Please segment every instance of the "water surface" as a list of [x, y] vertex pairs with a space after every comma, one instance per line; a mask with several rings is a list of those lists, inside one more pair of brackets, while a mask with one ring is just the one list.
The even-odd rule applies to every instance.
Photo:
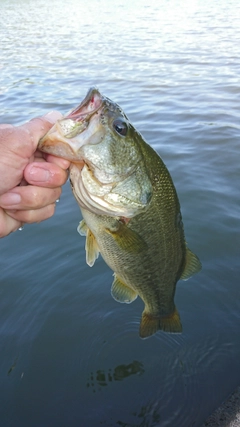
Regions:
[[199, 427], [205, 419], [240, 382], [240, 343], [239, 336], [240, 316], [239, 257], [240, 207], [239, 124], [240, 87], [239, 77], [240, 6], [237, 1], [146, 1], [105, 0], [86, 2], [79, 0], [62, 1], [2, 0], [0, 6], [0, 84], [1, 122], [16, 125], [55, 108], [64, 113], [77, 105], [85, 95], [89, 87], [95, 85], [107, 96], [120, 104], [135, 126], [162, 157], [171, 173], [179, 195], [188, 245], [202, 259], [203, 271], [188, 281], [178, 283], [175, 301], [181, 316], [184, 332], [180, 335], [159, 333], [144, 342], [137, 336], [143, 304], [139, 298], [131, 305], [117, 304], [110, 296], [112, 273], [100, 258], [91, 269], [85, 264], [84, 241], [75, 230], [82, 216], [67, 183], [53, 218], [40, 224], [30, 225], [0, 241], [1, 269], [0, 298], [0, 422], [6, 427], [78, 426], [171, 427]]

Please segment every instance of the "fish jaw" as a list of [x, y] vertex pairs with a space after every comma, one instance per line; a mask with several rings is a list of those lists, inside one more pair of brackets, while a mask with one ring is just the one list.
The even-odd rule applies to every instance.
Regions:
[[84, 100], [80, 104], [80, 105], [68, 114], [63, 119], [59, 119], [55, 124], [39, 142], [38, 146], [39, 150], [56, 156], [64, 158], [70, 161], [78, 161], [82, 159], [81, 147], [86, 144], [96, 144], [103, 137], [104, 129], [100, 126], [98, 126], [99, 118], [97, 117], [99, 109], [100, 110], [104, 99], [96, 88], [91, 88], [88, 92]]
[[64, 121], [64, 119], [56, 121], [56, 123], [48, 132], [39, 142], [38, 147], [39, 150], [49, 154], [64, 158], [68, 160], [73, 161], [79, 160], [77, 153], [77, 143], [73, 144], [69, 144], [69, 140], [65, 137], [62, 131], [62, 124]]

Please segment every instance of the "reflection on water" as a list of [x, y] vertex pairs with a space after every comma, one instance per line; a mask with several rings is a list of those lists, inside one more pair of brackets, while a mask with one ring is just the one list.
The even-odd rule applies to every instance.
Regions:
[[160, 425], [161, 418], [159, 412], [155, 409], [154, 405], [149, 405], [145, 406], [142, 406], [139, 412], [137, 413], [133, 413], [132, 415], [136, 418], [136, 422], [131, 423], [120, 421], [116, 421], [116, 425], [118, 425], [122, 427], [156, 427]]
[[121, 381], [126, 378], [132, 375], [142, 375], [144, 372], [143, 364], [137, 361], [133, 361], [133, 362], [127, 365], [122, 364], [114, 368], [114, 370], [110, 369], [106, 372], [105, 370], [97, 370], [96, 373], [91, 372], [89, 380], [87, 387], [91, 387], [95, 394], [96, 390], [100, 391], [101, 387], [105, 387], [110, 383], [114, 381]]
[[10, 367], [7, 373], [9, 375], [12, 373], [15, 368], [17, 363], [18, 357], [14, 360], [14, 361], [12, 365]]
[[122, 107], [133, 124], [162, 157], [177, 187], [189, 247], [200, 256], [204, 269], [188, 282], [178, 282], [176, 304], [180, 309], [183, 332], [181, 336], [172, 336], [160, 332], [150, 340], [138, 339], [139, 315], [143, 308], [140, 298], [125, 308], [114, 302], [109, 291], [113, 276], [100, 257], [93, 270], [85, 264], [84, 244], [75, 229], [81, 219], [79, 209], [73, 198], [68, 183], [64, 188], [54, 218], [37, 225], [26, 225], [22, 231], [0, 240], [1, 279], [0, 290], [0, 425], [6, 427], [124, 426], [200, 427], [205, 419], [240, 383], [240, 343], [239, 339], [240, 317], [239, 256], [240, 239], [239, 200], [240, 165], [239, 158], [239, 85], [240, 5], [238, 0], [211, 2], [204, 0], [114, 1], [52, 0], [51, 4], [45, 0], [1, 0], [0, 5], [1, 42], [0, 57], [1, 122], [17, 124], [55, 108], [63, 113], [79, 103], [89, 87], [96, 86]]

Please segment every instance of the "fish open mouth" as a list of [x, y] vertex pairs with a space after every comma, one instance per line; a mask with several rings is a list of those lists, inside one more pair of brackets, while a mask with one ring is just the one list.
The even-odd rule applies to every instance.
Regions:
[[[79, 156], [78, 151], [81, 146], [87, 143], [90, 134], [94, 125], [95, 119], [93, 116], [98, 114], [98, 110], [101, 109], [105, 99], [96, 88], [91, 88], [84, 99], [77, 108], [73, 110], [66, 116], [62, 119], [58, 120], [50, 130], [39, 142], [38, 148], [42, 151], [48, 153], [70, 160], [72, 162], [78, 162], [82, 160]], [[83, 134], [80, 139], [76, 137], [81, 134]]]
[[70, 112], [66, 117], [66, 119], [71, 119], [75, 121], [75, 122], [79, 122], [87, 120], [88, 120], [88, 122], [92, 115], [96, 113], [102, 105], [104, 99], [96, 88], [90, 88], [85, 98], [84, 99], [77, 108]]

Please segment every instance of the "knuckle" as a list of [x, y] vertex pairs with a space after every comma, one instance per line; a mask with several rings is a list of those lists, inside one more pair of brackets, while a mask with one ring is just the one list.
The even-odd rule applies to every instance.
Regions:
[[30, 223], [28, 224], [35, 222], [35, 212], [37, 211], [33, 210], [27, 210], [23, 212], [22, 213], [22, 221], [25, 223]]
[[31, 198], [31, 204], [36, 207], [40, 205], [41, 203], [40, 196], [39, 192], [37, 188], [35, 190], [34, 186], [32, 191]]
[[29, 185], [25, 187], [24, 188], [23, 192], [24, 190], [23, 196], [25, 204], [24, 202], [24, 204], [31, 209], [32, 208], [37, 208], [41, 203], [39, 191], [39, 188]]

